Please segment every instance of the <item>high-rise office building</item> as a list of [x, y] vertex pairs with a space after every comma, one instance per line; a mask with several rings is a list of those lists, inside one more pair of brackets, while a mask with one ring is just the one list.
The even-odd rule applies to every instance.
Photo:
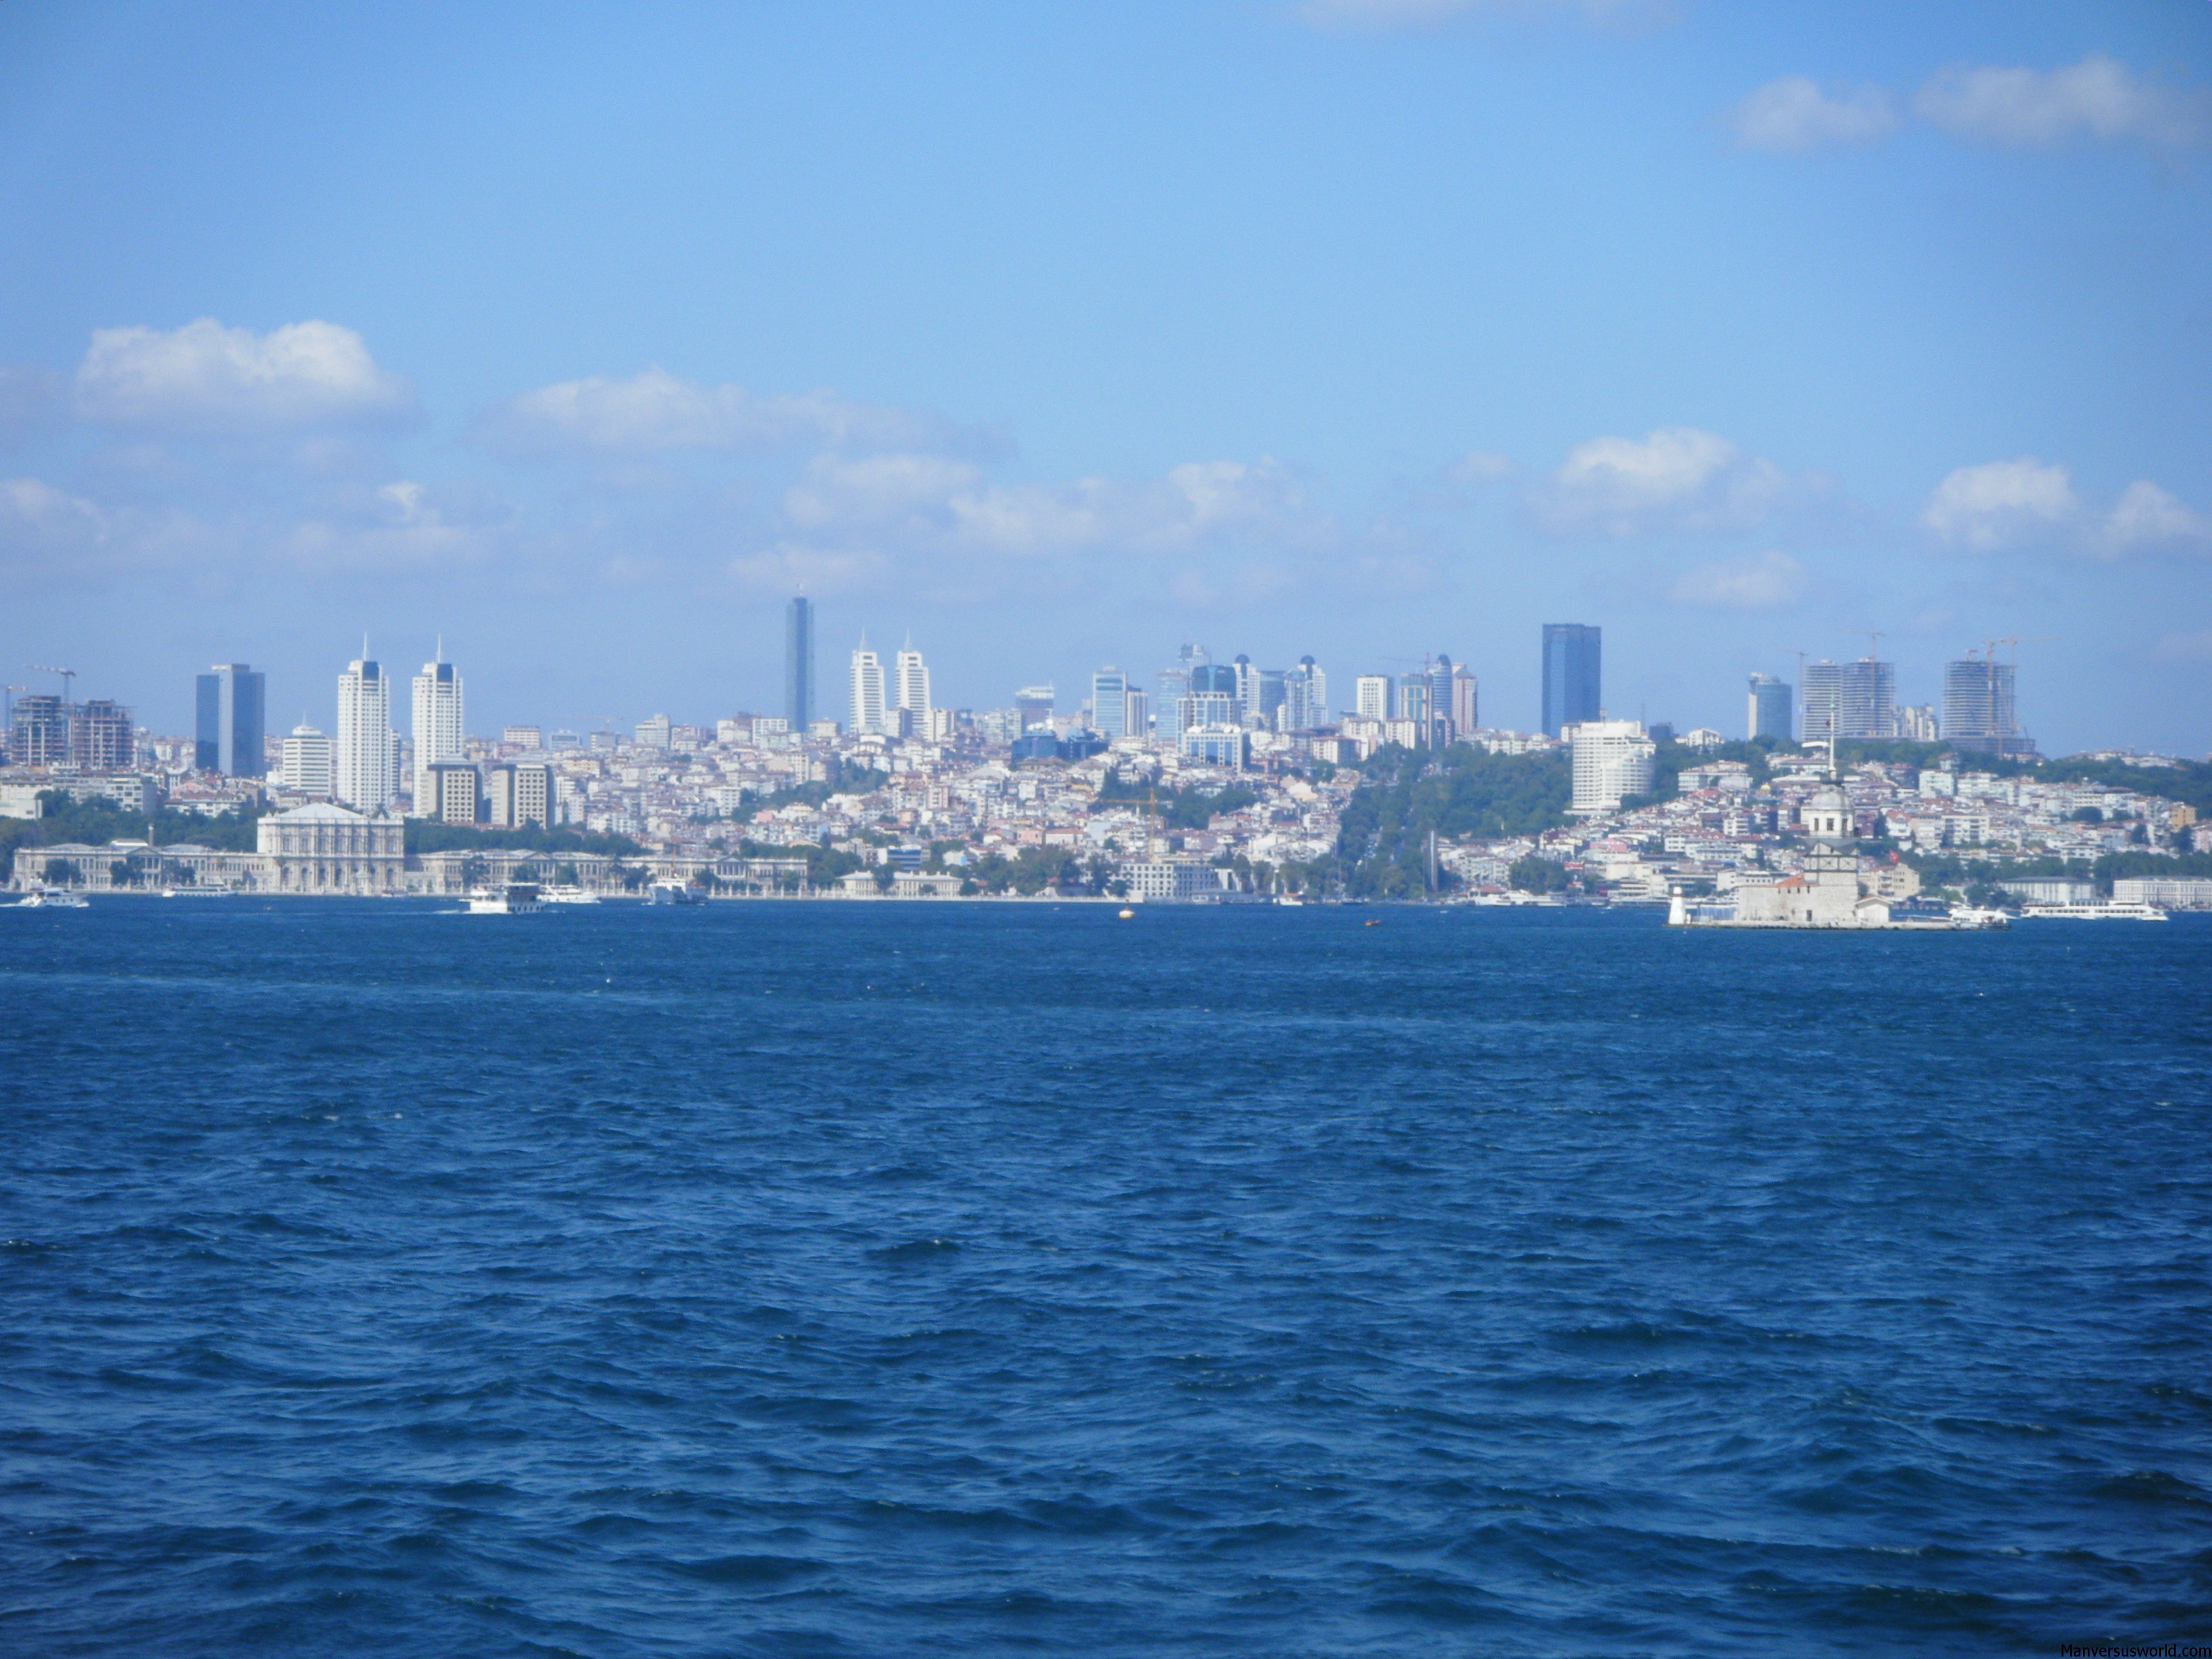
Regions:
[[1282, 710], [1287, 696], [1287, 671], [1262, 669], [1255, 670], [1249, 678], [1250, 702], [1243, 716], [1243, 723], [1249, 729], [1280, 730]]
[[219, 771], [231, 776], [262, 776], [265, 774], [264, 740], [265, 676], [242, 663], [216, 665], [196, 678], [195, 769]]
[[1256, 718], [1261, 714], [1260, 690], [1261, 672], [1254, 667], [1249, 656], [1240, 653], [1234, 659], [1229, 669], [1233, 676], [1233, 694], [1236, 697], [1241, 722]]
[[314, 796], [327, 797], [332, 793], [332, 744], [329, 737], [303, 722], [283, 738], [279, 787]]
[[2033, 742], [2021, 734], [2017, 713], [2015, 666], [1996, 659], [1993, 646], [1986, 656], [1970, 652], [1965, 657], [1945, 665], [1942, 726], [1942, 736], [1960, 752], [2005, 756], [2033, 755]]
[[1397, 703], [1395, 718], [1413, 722], [1425, 732], [1431, 715], [1431, 708], [1429, 701], [1431, 686], [1429, 675], [1424, 671], [1413, 671], [1401, 677], [1397, 689]]
[[1056, 690], [1050, 683], [1024, 686], [1015, 693], [1015, 708], [1018, 725], [1021, 733], [1041, 727], [1050, 728], [1053, 723], [1056, 701]]
[[1330, 725], [1328, 708], [1326, 677], [1311, 655], [1306, 655], [1285, 677], [1285, 699], [1279, 728], [1290, 732], [1311, 732]]
[[883, 666], [877, 653], [863, 643], [852, 653], [850, 667], [848, 732], [852, 735], [880, 734], [886, 732], [886, 703]]
[[1390, 684], [1389, 677], [1381, 675], [1362, 675], [1355, 679], [1355, 714], [1361, 719], [1383, 720], [1392, 717], [1389, 703]]
[[806, 732], [816, 716], [815, 678], [815, 618], [812, 601], [802, 596], [790, 599], [787, 610], [785, 664], [785, 713], [792, 732]]
[[412, 682], [413, 794], [416, 815], [425, 817], [437, 817], [428, 804], [434, 799], [430, 769], [441, 764], [462, 762], [465, 754], [462, 679], [453, 664], [443, 660], [441, 648], [437, 659], [425, 664]]
[[1126, 692], [1125, 705], [1126, 735], [1140, 739], [1149, 738], [1151, 732], [1150, 700], [1147, 691], [1133, 684]]
[[1565, 726], [1599, 719], [1601, 714], [1601, 629], [1596, 625], [1571, 624], [1544, 624], [1542, 637], [1542, 726], [1546, 735], [1557, 738]]
[[913, 734], [926, 738], [930, 734], [929, 716], [933, 707], [929, 672], [921, 653], [912, 646], [910, 638], [895, 656], [892, 706], [912, 715]]
[[1609, 811], [1617, 809], [1625, 797], [1648, 793], [1653, 782], [1656, 747], [1638, 722], [1595, 720], [1574, 724], [1571, 731], [1572, 794], [1569, 811], [1580, 814]]
[[1750, 740], [1767, 737], [1788, 743], [1793, 736], [1792, 698], [1790, 686], [1777, 677], [1756, 672], [1749, 678], [1746, 734]]
[[1463, 663], [1454, 669], [1450, 681], [1449, 715], [1455, 737], [1465, 738], [1480, 728], [1479, 679]]
[[1091, 727], [1101, 736], [1109, 740], [1128, 735], [1128, 707], [1129, 688], [1127, 677], [1117, 666], [1104, 665], [1091, 676]]
[[1806, 663], [1802, 669], [1799, 692], [1804, 741], [1826, 742], [1832, 738], [1892, 739], [1899, 734], [1895, 701], [1895, 665], [1870, 658], [1839, 664], [1825, 660]]
[[1428, 708], [1431, 723], [1451, 719], [1451, 678], [1453, 662], [1448, 654], [1439, 653], [1428, 666]]
[[1177, 666], [1160, 671], [1156, 678], [1157, 728], [1154, 736], [1158, 742], [1172, 747], [1180, 738], [1180, 710], [1182, 701], [1191, 696], [1191, 675], [1189, 666]]
[[332, 793], [340, 803], [363, 812], [379, 812], [389, 807], [398, 793], [398, 747], [390, 723], [390, 684], [376, 660], [366, 657], [352, 661], [338, 680], [336, 733], [332, 748]]

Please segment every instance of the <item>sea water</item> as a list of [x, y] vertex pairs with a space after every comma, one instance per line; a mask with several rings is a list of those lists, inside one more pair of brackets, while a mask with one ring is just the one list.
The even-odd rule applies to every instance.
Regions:
[[760, 902], [469, 918], [431, 902], [139, 899], [0, 917], [0, 1650], [28, 1655], [1667, 1655], [2053, 1651], [2060, 1642], [2212, 1637], [2212, 924], [2044, 923], [1962, 935], [1669, 933], [1648, 912], [1365, 908]]

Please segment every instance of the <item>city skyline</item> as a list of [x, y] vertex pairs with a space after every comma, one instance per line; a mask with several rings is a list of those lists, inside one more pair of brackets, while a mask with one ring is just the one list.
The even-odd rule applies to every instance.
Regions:
[[[1065, 684], [1204, 636], [1354, 669], [1439, 634], [1486, 679], [1498, 725], [1536, 726], [1519, 641], [1562, 614], [1603, 628], [1612, 711], [1729, 726], [1749, 672], [1794, 680], [1795, 653], [1844, 660], [1878, 628], [1910, 704], [1939, 704], [1942, 665], [1984, 636], [2019, 636], [2037, 691], [2021, 716], [2051, 748], [2212, 749], [2212, 354], [2204, 330], [2212, 15], [2201, 7], [1960, 4], [1826, 28], [1818, 6], [1696, 3], [1611, 29], [1569, 8], [1371, 8], [1373, 27], [1338, 27], [1318, 8], [1222, 3], [1066, 20], [980, 6], [993, 52], [962, 55], [917, 18], [872, 13], [833, 52], [826, 19], [690, 14], [651, 28], [548, 23], [526, 64], [496, 49], [494, 21], [414, 9], [284, 21], [251, 7], [149, 11], [125, 31], [72, 8], [0, 12], [0, 200], [9, 303], [0, 329], [0, 660], [69, 662], [173, 729], [190, 715], [157, 663], [250, 660], [283, 689], [326, 672], [324, 641], [370, 633], [422, 661], [441, 628], [487, 689], [486, 716], [779, 705], [783, 599], [817, 599], [823, 646], [893, 618], [928, 639], [942, 702], [984, 703], [1006, 673]], [[403, 128], [374, 88], [402, 73], [435, 90]]]

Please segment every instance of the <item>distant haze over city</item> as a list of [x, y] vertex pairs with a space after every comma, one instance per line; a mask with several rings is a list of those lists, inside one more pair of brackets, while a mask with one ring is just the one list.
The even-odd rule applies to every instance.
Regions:
[[2019, 720], [2048, 755], [2118, 745], [2202, 757], [2212, 726], [2212, 6], [1954, 4], [1862, 17], [1831, 5], [1510, 6], [1442, 0], [1188, 1], [1081, 10], [983, 6], [620, 14], [227, 7], [0, 8], [0, 680], [125, 703], [156, 731], [191, 731], [195, 675], [233, 661], [265, 672], [268, 730], [332, 723], [335, 678], [364, 647], [402, 675], [440, 654], [466, 665], [472, 731], [779, 712], [786, 600], [812, 596], [827, 699], [862, 634], [886, 659], [911, 635], [947, 708], [1000, 708], [1042, 681], [1072, 710], [1103, 664], [1145, 684], [1188, 642], [1279, 669], [1313, 656], [1342, 709], [1359, 674], [1401, 674], [1442, 652], [1480, 677], [1486, 725], [1538, 729], [1545, 623], [1601, 626], [1608, 714], [1741, 735], [1749, 675], [1798, 682], [1800, 657], [1893, 661], [1899, 705], [1940, 704], [1945, 665], [1994, 639], [2018, 670]]

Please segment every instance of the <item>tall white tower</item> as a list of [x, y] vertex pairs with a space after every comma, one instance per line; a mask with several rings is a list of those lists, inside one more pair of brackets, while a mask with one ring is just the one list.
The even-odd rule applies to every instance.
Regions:
[[398, 748], [391, 729], [390, 684], [377, 661], [366, 656], [366, 643], [364, 658], [352, 661], [338, 680], [336, 737], [332, 747], [332, 793], [341, 803], [368, 813], [387, 809], [398, 792]]
[[852, 653], [850, 677], [850, 718], [848, 730], [851, 735], [881, 734], [885, 731], [885, 700], [883, 667], [878, 654], [864, 643]]
[[914, 713], [914, 731], [927, 737], [929, 727], [928, 715], [932, 707], [929, 673], [921, 653], [912, 647], [910, 635], [906, 644], [895, 656], [895, 708]]
[[416, 814], [422, 816], [432, 810], [431, 767], [441, 763], [459, 763], [465, 757], [462, 679], [453, 665], [443, 660], [441, 641], [438, 658], [425, 665], [412, 682], [413, 795]]

